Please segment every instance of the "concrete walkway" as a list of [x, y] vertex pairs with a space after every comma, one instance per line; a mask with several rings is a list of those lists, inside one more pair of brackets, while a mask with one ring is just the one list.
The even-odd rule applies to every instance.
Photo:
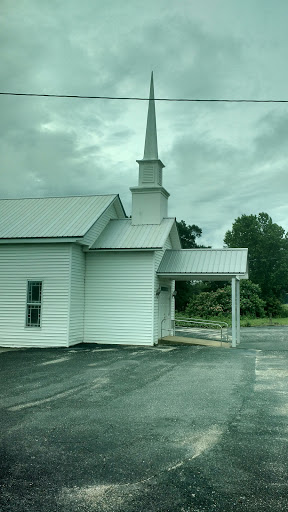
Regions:
[[1, 476], [0, 510], [7, 512], [241, 512], [284, 512], [288, 511], [288, 328], [254, 329], [242, 330], [242, 344], [235, 350], [222, 350], [214, 347], [173, 345], [148, 347], [81, 345], [67, 349], [33, 349], [0, 353], [1, 387], [1, 435], [0, 454]]
[[212, 340], [214, 339], [197, 338], [186, 336], [164, 336], [159, 342], [160, 345], [176, 345], [180, 344], [185, 345], [197, 345], [214, 347], [231, 348], [231, 343], [224, 341]]

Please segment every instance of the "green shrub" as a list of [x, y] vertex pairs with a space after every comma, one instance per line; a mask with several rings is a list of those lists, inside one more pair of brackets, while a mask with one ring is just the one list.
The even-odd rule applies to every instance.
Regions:
[[[191, 298], [186, 309], [186, 314], [191, 317], [196, 317], [207, 318], [213, 316], [231, 315], [231, 285], [227, 284], [224, 288], [220, 288], [214, 291], [208, 292], [202, 292], [198, 295]], [[264, 308], [265, 302], [260, 297], [261, 291], [259, 286], [249, 281], [243, 280], [240, 287], [240, 314], [243, 315], [253, 317], [265, 317], [265, 312]]]
[[288, 317], [288, 311], [285, 307], [280, 301], [280, 300], [275, 297], [268, 297], [266, 300], [265, 310], [266, 310], [268, 316], [271, 317], [277, 317], [284, 318]]
[[254, 283], [249, 280], [242, 280], [240, 286], [240, 314], [243, 315], [253, 317], [259, 317], [261, 318], [265, 316], [265, 301], [260, 298], [261, 294], [261, 289], [259, 285]]

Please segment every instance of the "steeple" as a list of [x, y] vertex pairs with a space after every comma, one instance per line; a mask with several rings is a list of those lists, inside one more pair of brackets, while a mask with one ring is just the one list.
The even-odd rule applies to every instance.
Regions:
[[145, 140], [144, 151], [144, 155], [142, 160], [137, 160], [139, 167], [139, 173], [138, 186], [130, 188], [132, 195], [132, 224], [160, 224], [163, 218], [167, 216], [167, 203], [169, 194], [162, 185], [162, 171], [164, 165], [158, 156], [157, 134], [154, 93], [153, 72], [151, 76], [149, 100]]
[[154, 95], [153, 71], [151, 74], [149, 101], [148, 112], [146, 130], [145, 144], [144, 149], [144, 155], [143, 159], [154, 159], [158, 160], [157, 132], [156, 123], [155, 105]]

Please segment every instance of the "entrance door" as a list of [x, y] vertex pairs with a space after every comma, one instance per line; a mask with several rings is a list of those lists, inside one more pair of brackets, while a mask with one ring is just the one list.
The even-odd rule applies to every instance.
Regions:
[[161, 290], [158, 299], [158, 317], [159, 321], [158, 330], [158, 337], [160, 338], [171, 334], [171, 287], [168, 283], [160, 286]]

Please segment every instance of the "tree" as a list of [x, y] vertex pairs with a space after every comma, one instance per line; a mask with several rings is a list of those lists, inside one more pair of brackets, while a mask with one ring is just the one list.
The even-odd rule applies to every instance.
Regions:
[[243, 215], [237, 218], [233, 224], [231, 230], [227, 231], [224, 238], [224, 243], [230, 248], [243, 247], [248, 247], [249, 278], [261, 287], [263, 299], [267, 302], [267, 312], [275, 315], [275, 308], [283, 298], [284, 293], [288, 291], [288, 239], [287, 234], [283, 228], [277, 224], [272, 222], [271, 217], [266, 213], [260, 213], [257, 215]]
[[[180, 222], [176, 222], [181, 243], [183, 249], [195, 248], [202, 247], [197, 245], [196, 238], [200, 238], [202, 234], [202, 229], [195, 225], [186, 225], [186, 221], [182, 220]], [[177, 293], [175, 303], [176, 310], [180, 311], [184, 311], [191, 297], [195, 292], [192, 285], [190, 281], [177, 281], [176, 284], [176, 289]]]
[[184, 249], [191, 248], [195, 248], [199, 247], [196, 242], [196, 238], [197, 238], [201, 237], [202, 233], [202, 229], [200, 228], [196, 225], [186, 225], [186, 221], [182, 220], [180, 222], [176, 222], [183, 250]]

